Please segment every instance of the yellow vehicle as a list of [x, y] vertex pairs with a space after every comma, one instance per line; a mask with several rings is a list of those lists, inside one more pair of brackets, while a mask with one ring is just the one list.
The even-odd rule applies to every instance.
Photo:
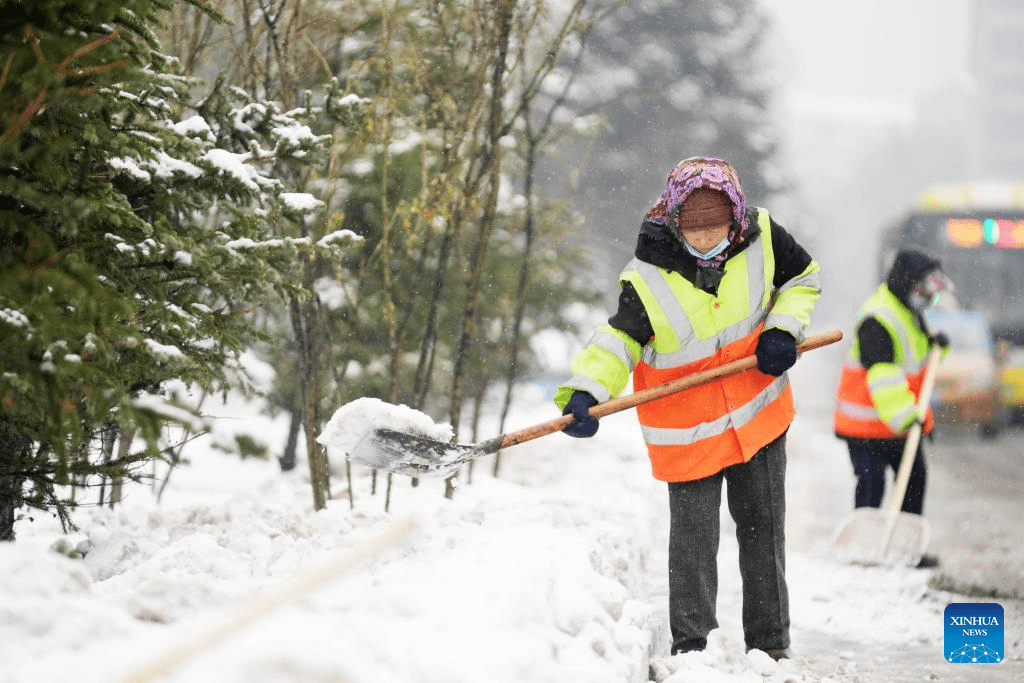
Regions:
[[1005, 342], [1000, 350], [1001, 370], [1000, 393], [1002, 403], [1009, 413], [1010, 422], [1014, 424], [1024, 424], [1024, 347], [1010, 345]]

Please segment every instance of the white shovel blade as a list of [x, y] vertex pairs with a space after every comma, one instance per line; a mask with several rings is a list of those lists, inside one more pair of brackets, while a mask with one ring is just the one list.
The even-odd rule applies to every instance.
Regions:
[[833, 538], [833, 549], [839, 557], [848, 562], [869, 565], [907, 566], [914, 567], [919, 563], [928, 546], [930, 531], [927, 520], [921, 515], [905, 513], [891, 513], [875, 508], [862, 507], [854, 510], [839, 526]]

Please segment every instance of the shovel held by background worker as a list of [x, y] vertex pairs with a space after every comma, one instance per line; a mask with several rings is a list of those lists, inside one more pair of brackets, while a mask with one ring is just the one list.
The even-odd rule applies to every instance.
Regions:
[[[376, 428], [367, 433], [355, 446], [349, 456], [351, 462], [388, 472], [413, 477], [433, 476], [444, 477], [452, 475], [465, 463], [475, 458], [494, 453], [501, 449], [560, 431], [576, 419], [569, 414], [521, 430], [501, 435], [477, 444], [458, 444], [439, 441], [422, 436], [385, 428]], [[590, 415], [600, 418], [692, 388], [702, 384], [756, 368], [758, 362], [753, 354], [707, 370], [691, 374], [663, 384], [619, 397], [590, 408]], [[837, 342], [842, 338], [842, 331], [833, 331], [806, 338], [796, 349], [799, 353]]]
[[[857, 564], [876, 565], [904, 565], [913, 567], [919, 563], [927, 548], [930, 532], [927, 520], [922, 515], [900, 512], [922, 433], [922, 423], [916, 420], [907, 435], [892, 493], [885, 509], [870, 507], [858, 507], [841, 522], [833, 538], [833, 548], [841, 558]], [[917, 404], [918, 415], [924, 415], [929, 405], [941, 353], [940, 347], [936, 343], [930, 349], [924, 377]]]

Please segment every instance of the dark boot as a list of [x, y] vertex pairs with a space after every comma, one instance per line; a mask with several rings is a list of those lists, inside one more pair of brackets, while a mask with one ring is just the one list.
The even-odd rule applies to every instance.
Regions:
[[766, 652], [773, 660], [778, 661], [782, 659], [791, 659], [794, 655], [791, 648], [787, 648], [766, 650]]

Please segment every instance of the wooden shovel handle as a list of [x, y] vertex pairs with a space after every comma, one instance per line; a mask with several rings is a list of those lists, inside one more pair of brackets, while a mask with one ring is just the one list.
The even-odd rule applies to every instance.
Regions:
[[[709, 382], [756, 368], [757, 364], [756, 356], [750, 355], [710, 369], [684, 376], [672, 381], [613, 399], [590, 408], [590, 415], [599, 418], [644, 404]], [[504, 448], [560, 431], [576, 419], [570, 414], [537, 425], [503, 435], [499, 447]], [[839, 329], [817, 335], [808, 337], [796, 347], [798, 352], [808, 351], [837, 342], [844, 336]]]
[[[908, 432], [906, 438], [894, 484], [893, 492], [886, 507], [888, 513], [894, 517], [900, 510], [904, 501], [913, 463], [916, 458], [916, 453], [922, 434], [922, 424], [915, 421]], [[926, 415], [930, 402], [936, 379], [938, 366], [941, 360], [941, 349], [938, 344], [933, 344], [929, 351], [925, 374], [919, 396], [915, 407], [920, 416]]]

